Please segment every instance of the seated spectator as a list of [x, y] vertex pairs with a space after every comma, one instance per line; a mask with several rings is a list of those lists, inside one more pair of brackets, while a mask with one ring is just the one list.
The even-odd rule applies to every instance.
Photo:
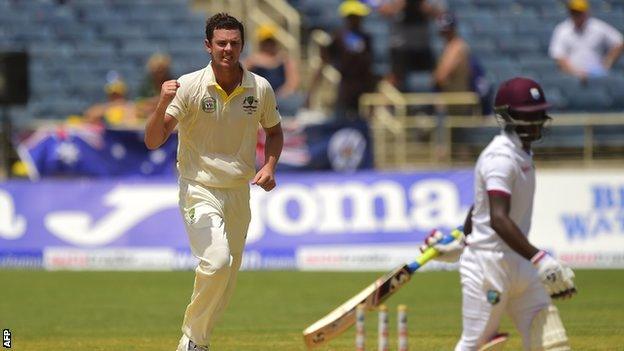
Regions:
[[300, 81], [299, 70], [297, 62], [289, 56], [287, 52], [281, 48], [276, 38], [277, 28], [271, 25], [261, 25], [258, 29], [256, 35], [258, 42], [258, 50], [250, 55], [243, 62], [247, 69], [267, 79], [275, 91], [280, 112], [284, 116], [294, 116], [303, 103], [303, 97], [298, 92]]
[[[335, 118], [341, 120], [353, 120], [359, 118], [359, 99], [362, 94], [374, 91], [377, 80], [373, 72], [372, 64], [373, 56], [370, 36], [362, 30], [362, 19], [370, 13], [370, 7], [356, 0], [345, 0], [339, 7], [339, 14], [344, 20], [344, 25], [333, 33], [331, 41], [329, 45], [321, 49], [321, 57], [324, 64], [331, 64], [341, 73], [341, 79], [338, 89], [338, 94], [335, 105]], [[310, 94], [318, 87], [323, 67], [322, 65], [314, 76], [310, 89]]]
[[136, 126], [140, 123], [137, 117], [137, 110], [135, 104], [126, 98], [127, 88], [123, 80], [119, 77], [115, 77], [108, 82], [105, 87], [105, 91], [109, 100], [104, 103], [94, 105], [88, 108], [84, 113], [85, 120], [90, 123], [102, 123], [108, 126], [121, 127], [131, 127]]
[[156, 107], [160, 93], [160, 89], [163, 83], [174, 78], [171, 72], [171, 59], [168, 55], [161, 53], [154, 53], [149, 59], [146, 65], [146, 74], [139, 89], [138, 113], [142, 118], [146, 118]]
[[584, 82], [589, 78], [606, 76], [608, 72], [617, 60], [624, 49], [623, 35], [616, 29], [602, 20], [591, 17], [589, 11], [589, 4], [587, 0], [568, 0], [568, 7], [570, 18], [557, 25], [552, 36], [549, 49], [550, 56], [555, 59], [563, 72], [577, 77]]
[[437, 1], [427, 0], [384, 0], [379, 2], [377, 10], [380, 14], [390, 19], [392, 24], [389, 41], [391, 64], [391, 72], [387, 79], [400, 90], [405, 91], [412, 90], [407, 81], [408, 77], [414, 73], [421, 72], [426, 76], [434, 69], [435, 59], [430, 43], [429, 28], [429, 21], [438, 17], [442, 10]]

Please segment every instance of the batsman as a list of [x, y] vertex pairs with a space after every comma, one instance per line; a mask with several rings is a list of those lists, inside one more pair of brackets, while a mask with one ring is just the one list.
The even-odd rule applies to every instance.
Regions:
[[524, 350], [570, 350], [568, 339], [557, 309], [550, 299], [568, 299], [576, 293], [573, 271], [544, 251], [533, 246], [527, 238], [530, 229], [535, 187], [535, 169], [532, 157], [531, 144], [541, 138], [544, 125], [552, 119], [545, 113], [549, 106], [541, 86], [533, 80], [517, 77], [502, 83], [497, 92], [494, 105], [496, 116], [502, 130], [481, 153], [475, 166], [475, 201], [468, 215], [464, 226], [466, 234], [465, 239], [446, 244], [439, 241], [442, 236], [438, 231], [429, 236], [423, 249], [434, 247], [440, 252], [437, 260], [456, 261], [459, 257], [462, 292], [462, 308], [463, 330], [461, 338], [455, 347], [455, 351], [470, 351], [501, 350], [507, 338], [498, 331], [502, 316], [507, 312], [521, 336]]

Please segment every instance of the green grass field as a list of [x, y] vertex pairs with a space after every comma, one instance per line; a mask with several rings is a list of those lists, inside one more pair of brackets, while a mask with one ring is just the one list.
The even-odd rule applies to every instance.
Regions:
[[[0, 328], [9, 328], [12, 333], [14, 350], [23, 351], [50, 350], [54, 351], [91, 350], [142, 350], [146, 351], [175, 350], [183, 312], [192, 289], [193, 272], [53, 272], [0, 270]], [[374, 280], [381, 273], [241, 272], [236, 293], [226, 313], [214, 333], [213, 351], [265, 350], [288, 351], [304, 350], [301, 335], [303, 329]], [[426, 272], [417, 274], [407, 285], [389, 300], [391, 333], [391, 347], [396, 347], [396, 304], [408, 304], [409, 310], [410, 350], [452, 350], [460, 331], [460, 290], [457, 272]], [[624, 270], [600, 271], [578, 270], [576, 280], [580, 293], [572, 300], [558, 303], [574, 350], [624, 350]], [[354, 333], [352, 329], [320, 350], [354, 350]], [[367, 346], [376, 350], [376, 313], [367, 315]], [[508, 350], [520, 350], [519, 337], [506, 319], [504, 329], [513, 333]]]

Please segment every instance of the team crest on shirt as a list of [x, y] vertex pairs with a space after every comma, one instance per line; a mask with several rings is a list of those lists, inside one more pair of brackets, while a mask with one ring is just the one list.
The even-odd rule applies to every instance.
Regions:
[[487, 291], [486, 296], [487, 300], [491, 305], [495, 305], [500, 302], [500, 292], [499, 292], [495, 290], [491, 289]]
[[253, 96], [248, 96], [244, 98], [242, 105], [243, 110], [249, 115], [253, 114], [256, 110], [257, 110], [259, 101]]
[[185, 217], [186, 222], [190, 225], [195, 224], [197, 220], [195, 210], [195, 208], [192, 208], [186, 212]]
[[207, 96], [202, 99], [201, 103], [201, 107], [203, 111], [207, 113], [211, 113], [215, 111], [216, 109], [216, 100], [212, 97], [211, 96]]

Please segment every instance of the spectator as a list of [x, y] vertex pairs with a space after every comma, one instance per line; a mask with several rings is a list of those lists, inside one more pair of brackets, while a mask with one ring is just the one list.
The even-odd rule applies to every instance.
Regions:
[[146, 65], [147, 73], [143, 81], [139, 91], [139, 98], [159, 98], [161, 86], [164, 82], [173, 79], [170, 71], [171, 59], [168, 55], [161, 53], [154, 53], [149, 59]]
[[587, 0], [568, 0], [568, 7], [570, 18], [557, 25], [552, 35], [549, 51], [551, 57], [555, 59], [563, 72], [578, 77], [581, 81], [585, 81], [589, 78], [606, 76], [610, 69], [624, 50], [623, 35], [616, 29], [602, 20], [591, 17], [589, 11], [589, 4]]
[[[436, 67], [431, 76], [432, 84], [435, 91], [444, 92], [466, 92], [472, 90], [471, 82], [472, 76], [472, 65], [469, 46], [459, 34], [457, 30], [457, 22], [455, 16], [451, 13], [442, 13], [436, 21], [436, 25], [439, 34], [443, 39], [445, 43], [442, 53], [439, 58]], [[438, 157], [446, 157], [450, 151], [444, 141], [446, 138], [446, 132], [444, 128], [443, 118], [447, 115], [458, 116], [473, 115], [474, 109], [472, 105], [464, 105], [456, 104], [448, 106], [439, 106], [438, 114], [439, 120], [437, 132], [438, 138], [442, 143], [437, 145], [436, 152]], [[461, 146], [457, 147], [461, 150], [460, 155], [469, 153]]]
[[457, 31], [455, 15], [448, 13], [444, 13], [438, 19], [436, 24], [440, 35], [445, 40], [445, 45], [442, 53], [433, 72], [432, 77], [433, 84], [436, 90], [444, 92], [459, 92], [470, 91], [470, 80], [471, 76], [470, 61], [470, 49], [468, 45]]
[[390, 38], [391, 74], [387, 79], [402, 91], [411, 90], [407, 87], [406, 80], [412, 72], [426, 72], [427, 74], [433, 70], [435, 61], [430, 43], [429, 30], [429, 20], [437, 18], [442, 11], [440, 7], [427, 0], [386, 0], [381, 3], [377, 10], [382, 15], [392, 19], [392, 26]]
[[171, 59], [168, 55], [161, 53], [154, 53], [149, 59], [146, 65], [146, 74], [139, 89], [138, 114], [142, 117], [147, 117], [153, 112], [156, 107], [159, 98], [161, 85], [166, 81], [173, 79], [170, 68], [171, 64]]
[[[481, 111], [483, 115], [489, 115], [491, 112], [490, 102], [492, 91], [492, 86], [486, 76], [485, 70], [479, 59], [473, 55], [468, 44], [460, 35], [457, 29], [457, 18], [451, 13], [444, 13], [437, 19], [436, 23], [440, 36], [444, 39], [445, 45], [432, 76], [433, 85], [436, 91], [450, 92], [473, 91], [479, 95], [481, 106]], [[467, 109], [463, 107], [459, 107], [451, 114], [471, 114], [472, 110]]]
[[[370, 13], [370, 7], [356, 0], [345, 0], [339, 7], [339, 14], [344, 20], [344, 25], [333, 34], [330, 44], [321, 50], [321, 57], [324, 64], [332, 64], [340, 72], [341, 76], [335, 108], [335, 114], [337, 119], [353, 120], [359, 117], [358, 110], [359, 98], [364, 93], [374, 91], [377, 80], [373, 73], [372, 66], [373, 57], [370, 36], [361, 29], [362, 19]], [[314, 76], [310, 89], [310, 94], [317, 88], [323, 67], [322, 65]]]
[[258, 51], [254, 52], [246, 59], [244, 63], [247, 69], [267, 79], [276, 93], [280, 112], [284, 116], [294, 116], [303, 103], [303, 97], [298, 92], [300, 81], [299, 70], [297, 62], [289, 56], [287, 52], [282, 49], [276, 38], [277, 29], [274, 25], [260, 25], [257, 31], [256, 35], [258, 42]]
[[108, 126], [113, 126], [117, 127], [124, 126], [135, 126], [138, 124], [137, 111], [135, 104], [127, 99], [127, 87], [125, 83], [120, 77], [114, 75], [105, 86], [104, 90], [106, 91], [108, 101], [104, 103], [94, 105], [88, 108], [84, 113], [85, 120], [90, 123], [103, 123]]

